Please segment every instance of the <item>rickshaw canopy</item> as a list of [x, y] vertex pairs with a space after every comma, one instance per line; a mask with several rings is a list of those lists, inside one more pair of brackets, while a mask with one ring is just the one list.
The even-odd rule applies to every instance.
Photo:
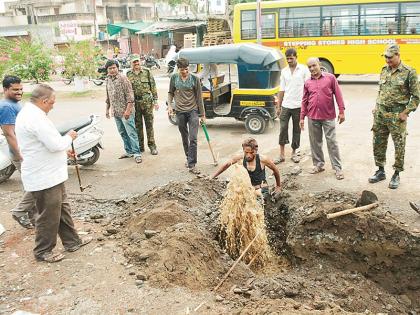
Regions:
[[281, 62], [284, 62], [284, 57], [275, 49], [251, 43], [246, 43], [244, 44], [230, 44], [214, 46], [203, 47], [182, 49], [178, 54], [178, 58], [187, 58], [191, 64], [229, 64], [246, 65], [248, 69], [256, 71], [260, 70], [267, 71], [281, 71]]

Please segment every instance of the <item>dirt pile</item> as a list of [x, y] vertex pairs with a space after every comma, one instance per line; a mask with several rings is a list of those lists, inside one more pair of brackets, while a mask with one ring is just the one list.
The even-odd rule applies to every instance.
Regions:
[[[419, 281], [420, 277], [419, 262], [420, 239], [402, 228], [388, 215], [383, 206], [371, 212], [353, 214], [331, 220], [326, 219], [326, 213], [354, 207], [358, 196], [331, 190], [320, 194], [308, 194], [298, 190], [291, 194], [285, 192], [279, 201], [269, 201], [264, 211], [270, 247], [280, 256], [273, 257], [273, 261], [261, 270], [253, 271], [241, 262], [226, 282], [217, 293], [222, 296], [219, 300], [235, 310], [241, 309], [244, 314], [278, 310], [302, 314], [316, 310], [329, 313], [362, 312], [383, 312], [396, 314], [419, 311]], [[129, 263], [134, 265], [137, 270], [131, 274], [155, 287], [180, 286], [207, 292], [213, 289], [233, 263], [233, 259], [223, 251], [220, 236], [219, 207], [226, 187], [225, 183], [203, 179], [196, 179], [186, 182], [169, 184], [150, 191], [143, 196], [134, 199], [126, 203], [126, 217], [113, 223], [121, 228], [122, 245]], [[297, 187], [289, 178], [290, 187]]]

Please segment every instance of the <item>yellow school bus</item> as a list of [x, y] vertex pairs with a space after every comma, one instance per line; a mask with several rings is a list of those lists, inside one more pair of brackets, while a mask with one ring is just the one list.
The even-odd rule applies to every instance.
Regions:
[[[292, 47], [297, 49], [300, 62], [305, 63], [308, 57], [318, 57], [321, 61], [323, 70], [337, 75], [342, 74], [361, 74], [378, 73], [385, 64], [382, 55], [386, 46], [390, 44], [397, 43], [400, 47], [403, 62], [415, 68], [420, 74], [420, 1], [360, 0], [353, 1], [345, 0], [324, 0], [320, 1], [306, 0], [284, 0], [280, 1], [261, 1], [261, 15], [260, 19], [262, 44], [271, 47], [284, 51]], [[234, 43], [251, 42], [257, 42], [257, 18], [256, 3], [238, 3], [234, 9], [233, 33]]]

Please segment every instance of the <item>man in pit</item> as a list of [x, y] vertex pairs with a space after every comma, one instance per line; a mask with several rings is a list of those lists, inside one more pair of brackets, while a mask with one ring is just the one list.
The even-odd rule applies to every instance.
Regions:
[[242, 160], [242, 164], [248, 172], [252, 185], [256, 190], [258, 195], [260, 192], [265, 198], [269, 193], [268, 185], [266, 179], [265, 168], [266, 166], [272, 170], [276, 181], [276, 184], [274, 192], [279, 193], [281, 189], [280, 173], [273, 161], [270, 159], [258, 154], [258, 145], [256, 140], [252, 138], [247, 138], [242, 144], [243, 154], [234, 156], [231, 159], [221, 166], [211, 178], [213, 179], [217, 177], [232, 165]]

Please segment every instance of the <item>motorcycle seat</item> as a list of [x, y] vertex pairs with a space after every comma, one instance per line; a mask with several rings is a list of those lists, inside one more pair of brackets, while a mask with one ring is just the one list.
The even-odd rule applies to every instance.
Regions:
[[76, 120], [76, 119], [68, 121], [57, 126], [57, 129], [61, 135], [65, 135], [66, 134], [71, 130], [79, 131], [81, 129], [87, 126], [92, 123], [93, 118], [91, 117], [84, 117]]

